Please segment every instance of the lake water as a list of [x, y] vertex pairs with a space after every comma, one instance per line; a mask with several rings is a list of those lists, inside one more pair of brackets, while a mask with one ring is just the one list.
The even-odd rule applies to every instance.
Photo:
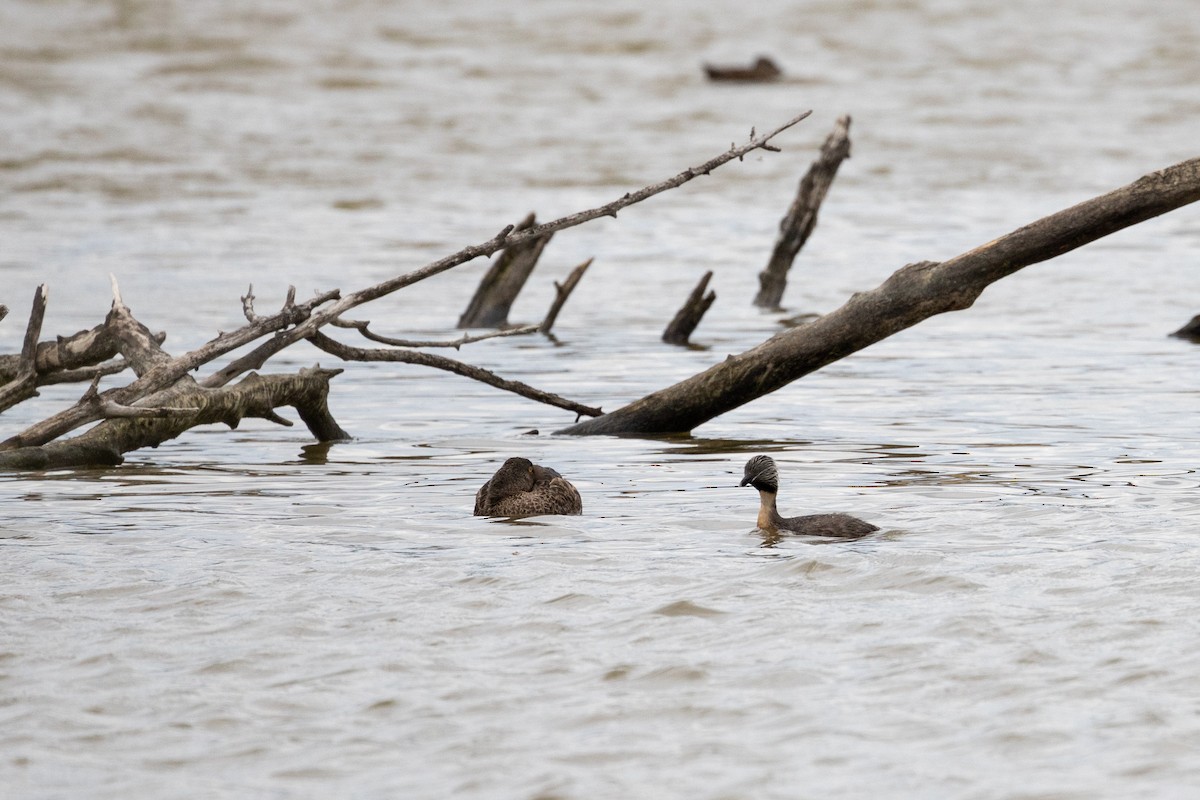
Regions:
[[[938, 317], [678, 438], [553, 437], [574, 416], [455, 376], [411, 366], [352, 364], [332, 383], [331, 408], [354, 441], [315, 449], [302, 425], [199, 429], [112, 469], [0, 476], [0, 797], [7, 798], [1034, 798], [1188, 798], [1200, 791], [1200, 347], [1166, 336], [1200, 310], [1200, 207], [1186, 208], [1005, 279], [965, 312]], [[451, 355], [609, 411], [771, 336], [782, 318], [750, 306], [781, 215], [836, 117], [851, 113], [853, 146], [793, 272], [785, 303], [792, 312], [827, 312], [910, 261], [945, 259], [1054, 211], [1200, 153], [1200, 9], [1194, 3], [878, 2], [476, 2], [39, 2], [11, 0], [0, 11], [0, 300], [13, 310], [0, 325], [0, 352], [18, 351], [34, 287], [49, 284], [46, 337], [96, 325], [108, 310], [112, 272], [132, 310], [179, 354], [242, 322], [240, 297], [252, 282], [261, 312], [278, 307], [288, 290], [359, 289], [485, 239], [533, 209], [543, 220], [601, 204], [702, 161], [811, 107], [815, 114], [762, 153], [605, 220], [556, 235], [513, 313], [514, 321], [540, 321], [558, 280], [586, 257], [596, 261], [556, 324], [557, 342], [527, 336], [480, 342]], [[581, 489], [586, 514], [513, 523], [471, 517], [473, 492], [505, 458], [518, 453], [560, 470]], [[757, 497], [736, 485], [746, 458], [763, 451], [780, 462], [784, 514], [845, 509], [883, 528], [858, 542], [765, 541], [753, 531]], [[384, 334], [447, 338], [487, 264], [480, 260], [357, 311]], [[711, 268], [718, 299], [685, 350], [657, 337], [697, 279]], [[780, 84], [730, 87], [705, 83], [702, 62], [748, 63], [769, 53], [787, 72]], [[73, 402], [85, 387], [68, 385], [2, 415], [5, 437]], [[333, 361], [305, 344], [281, 354], [267, 372]]]

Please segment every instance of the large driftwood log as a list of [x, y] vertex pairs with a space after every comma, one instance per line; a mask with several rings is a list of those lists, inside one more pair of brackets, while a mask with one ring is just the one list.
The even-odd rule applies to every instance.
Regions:
[[260, 376], [252, 373], [235, 385], [218, 389], [204, 389], [186, 376], [169, 389], [156, 393], [144, 400], [153, 407], [128, 407], [132, 412], [147, 411], [149, 415], [125, 416], [115, 409], [106, 409], [93, 392], [97, 415], [111, 417], [82, 434], [43, 445], [0, 451], [0, 469], [38, 470], [95, 465], [114, 465], [122, 462], [124, 453], [146, 447], [155, 447], [199, 425], [223, 423], [235, 429], [243, 418], [256, 417], [291, 426], [291, 422], [280, 418], [275, 412], [276, 408], [293, 405], [314, 436], [321, 442], [349, 438], [332, 417], [327, 406], [329, 380], [343, 370], [300, 369], [298, 374]]
[[797, 194], [780, 224], [778, 237], [767, 267], [759, 275], [760, 289], [753, 302], [757, 306], [778, 311], [786, 286], [787, 273], [815, 227], [820, 207], [835, 177], [841, 162], [850, 157], [850, 142], [848, 132], [851, 119], [846, 114], [838, 119], [834, 129], [824, 143], [818, 156], [800, 182]]
[[[505, 248], [496, 258], [486, 273], [458, 323], [458, 329], [475, 328], [499, 328], [508, 324], [508, 315], [514, 302], [530, 276], [542, 252], [552, 236], [551, 232]], [[535, 214], [531, 213], [513, 229], [515, 233], [531, 229], [536, 223]]]
[[695, 376], [644, 397], [609, 414], [576, 424], [559, 432], [570, 434], [638, 434], [687, 432], [713, 418], [782, 387], [807, 374], [937, 314], [969, 308], [988, 285], [1027, 266], [1058, 256], [1109, 234], [1196, 201], [1200, 199], [1200, 157], [1145, 176], [1131, 184], [1039, 220], [970, 251], [940, 263], [922, 262], [902, 267], [877, 288], [854, 295], [846, 304], [806, 325], [779, 334], [745, 353], [733, 356]]

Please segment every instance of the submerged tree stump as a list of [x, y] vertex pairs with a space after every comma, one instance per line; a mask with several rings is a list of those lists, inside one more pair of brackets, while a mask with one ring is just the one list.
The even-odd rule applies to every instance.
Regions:
[[848, 135], [850, 116], [844, 115], [838, 119], [834, 129], [827, 138], [820, 153], [800, 182], [797, 195], [779, 224], [779, 234], [767, 267], [759, 275], [760, 289], [753, 302], [757, 306], [773, 310], [779, 310], [786, 283], [787, 274], [795, 259], [815, 228], [820, 207], [835, 177], [841, 162], [850, 156], [850, 141]]
[[1169, 335], [1176, 337], [1186, 339], [1193, 342], [1200, 343], [1200, 314], [1196, 314], [1186, 325]]
[[716, 298], [715, 290], [704, 293], [713, 275], [713, 271], [707, 271], [662, 334], [662, 341], [670, 344], [688, 345], [690, 336]]
[[[505, 248], [494, 261], [483, 278], [472, 299], [458, 321], [457, 328], [498, 328], [506, 325], [511, 307], [531, 274], [543, 250], [554, 233], [550, 232]], [[535, 214], [531, 213], [513, 229], [514, 233], [530, 229], [536, 225]]]

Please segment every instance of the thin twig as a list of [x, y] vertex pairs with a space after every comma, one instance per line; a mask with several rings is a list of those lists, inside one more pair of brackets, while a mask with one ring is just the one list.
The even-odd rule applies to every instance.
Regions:
[[444, 370], [488, 384], [533, 400], [574, 412], [578, 415], [596, 417], [603, 413], [601, 409], [587, 406], [535, 388], [521, 382], [503, 378], [490, 371], [430, 353], [403, 349], [364, 349], [347, 346], [319, 332], [310, 337], [309, 341], [318, 348], [347, 361], [364, 361], [410, 363]]
[[397, 347], [451, 347], [457, 350], [463, 345], [494, 338], [531, 334], [538, 332], [540, 326], [532, 325], [493, 331], [481, 334], [471, 335], [465, 334], [455, 340], [413, 340], [388, 337], [369, 330], [370, 321], [363, 321], [338, 319], [330, 322], [337, 327], [357, 330], [365, 339]]
[[482, 256], [490, 256], [498, 250], [605, 216], [615, 217], [618, 211], [653, 196], [678, 187], [731, 161], [759, 149], [775, 152], [779, 150], [769, 144], [774, 137], [808, 117], [813, 112], [805, 111], [775, 129], [740, 146], [731, 145], [730, 149], [697, 167], [689, 168], [666, 180], [626, 194], [612, 202], [518, 231], [511, 224], [485, 242], [467, 247], [418, 269], [346, 295], [328, 307], [313, 313], [308, 319], [259, 346], [256, 350], [203, 382], [204, 386], [222, 385], [245, 369], [257, 368], [276, 352], [297, 341], [311, 336], [322, 327], [351, 309], [389, 294]]
[[117, 374], [129, 368], [128, 362], [121, 358], [108, 361], [97, 365], [75, 369], [63, 370], [39, 375], [38, 385], [51, 385], [65, 383], [71, 383], [94, 379], [96, 377]]
[[562, 284], [555, 282], [556, 296], [545, 318], [538, 329], [543, 334], [549, 336], [552, 328], [562, 308], [572, 292], [581, 279], [588, 268], [594, 260], [591, 258], [574, 268]]

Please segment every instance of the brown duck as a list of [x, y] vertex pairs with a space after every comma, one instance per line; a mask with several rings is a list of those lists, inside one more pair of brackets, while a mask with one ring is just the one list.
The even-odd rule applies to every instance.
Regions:
[[477, 491], [473, 515], [482, 516], [523, 517], [543, 515], [578, 515], [582, 513], [582, 500], [576, 488], [555, 470], [534, 464], [527, 458], [513, 457], [506, 460], [496, 473]]
[[767, 82], [776, 80], [781, 77], [783, 73], [780, 67], [769, 58], [764, 56], [758, 58], [750, 68], [743, 67], [717, 66], [705, 64], [704, 69], [709, 79], [713, 81], [738, 82]]
[[877, 526], [846, 514], [838, 513], [827, 513], [784, 518], [777, 512], [778, 475], [775, 463], [769, 456], [758, 455], [751, 458], [745, 466], [741, 486], [751, 485], [760, 492], [760, 508], [757, 520], [758, 528], [770, 534], [790, 533], [815, 536], [850, 538], [857, 538], [877, 530]]

